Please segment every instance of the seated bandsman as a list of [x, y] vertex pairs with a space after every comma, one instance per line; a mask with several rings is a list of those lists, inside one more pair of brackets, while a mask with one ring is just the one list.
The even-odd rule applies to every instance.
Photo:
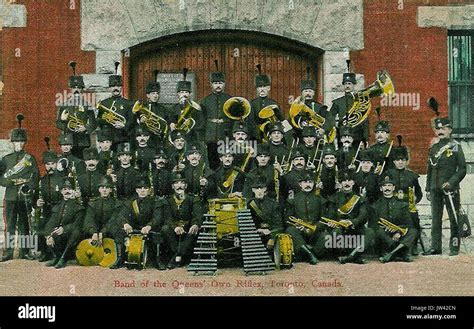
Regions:
[[35, 217], [37, 225], [35, 229], [38, 234], [38, 249], [41, 253], [41, 256], [37, 259], [41, 262], [49, 260], [51, 256], [46, 245], [45, 236], [39, 233], [43, 231], [48, 219], [51, 218], [52, 208], [61, 201], [62, 197], [60, 190], [64, 179], [65, 178], [56, 171], [57, 161], [57, 154], [49, 149], [49, 139], [48, 141], [48, 151], [43, 152], [42, 157], [46, 172], [44, 176], [40, 178], [38, 189], [35, 190]]
[[169, 166], [172, 168], [173, 172], [179, 172], [185, 169], [186, 163], [185, 151], [186, 147], [186, 141], [184, 132], [179, 131], [175, 130], [170, 133], [171, 144], [169, 150], [166, 152], [169, 156]]
[[140, 176], [140, 172], [132, 166], [132, 152], [129, 143], [124, 143], [119, 145], [117, 149], [117, 154], [119, 162], [119, 167], [113, 171], [110, 175], [116, 187], [117, 199], [122, 200], [129, 199], [135, 195], [135, 185], [137, 180]]
[[172, 191], [171, 187], [172, 179], [172, 174], [168, 164], [168, 156], [163, 148], [158, 148], [154, 156], [153, 164], [154, 162], [152, 173], [153, 181], [154, 195], [158, 197], [165, 197], [171, 195]]
[[284, 129], [281, 123], [277, 122], [278, 123], [271, 124], [269, 131], [269, 143], [268, 143], [270, 151], [271, 157], [271, 162], [274, 163], [276, 158], [278, 163], [282, 164], [284, 161], [288, 161], [289, 149], [286, 145], [284, 139]]
[[161, 87], [159, 82], [157, 80], [157, 72], [156, 70], [154, 80], [148, 83], [145, 88], [146, 96], [147, 100], [143, 104], [147, 109], [164, 120], [159, 120], [159, 128], [153, 125], [149, 126], [149, 122], [150, 118], [148, 116], [141, 112], [136, 113], [136, 120], [139, 126], [149, 133], [150, 139], [149, 143], [151, 147], [163, 146], [165, 141], [165, 136], [170, 127], [168, 125], [171, 121], [171, 113], [162, 105], [158, 103], [160, 96]]
[[56, 268], [62, 268], [66, 266], [67, 261], [80, 239], [80, 230], [82, 226], [85, 213], [85, 208], [76, 201], [76, 194], [71, 184], [66, 178], [60, 188], [62, 196], [62, 200], [52, 208], [52, 213], [45, 226], [43, 234], [46, 238], [46, 243], [50, 250], [53, 257], [50, 261], [46, 263], [46, 266], [53, 266]]
[[283, 198], [286, 199], [292, 198], [301, 189], [300, 182], [300, 178], [304, 176], [309, 175], [315, 179], [314, 175], [312, 171], [306, 169], [306, 159], [305, 154], [301, 151], [301, 147], [296, 147], [294, 151], [292, 152], [290, 161], [290, 170], [286, 173], [281, 172], [282, 194]]
[[[420, 219], [415, 205], [420, 202], [423, 196], [422, 190], [418, 180], [419, 176], [418, 174], [407, 168], [409, 156], [407, 147], [401, 145], [402, 141], [402, 136], [399, 135], [399, 146], [393, 148], [391, 158], [395, 168], [387, 170], [386, 174], [394, 181], [395, 187], [395, 196], [409, 204], [409, 208], [412, 220], [416, 229], [421, 233], [420, 228]], [[412, 255], [418, 255], [417, 243], [420, 238], [419, 235], [413, 246]]]
[[56, 118], [56, 127], [61, 130], [63, 134], [71, 134], [74, 146], [73, 149], [74, 154], [78, 157], [82, 157], [83, 150], [91, 146], [90, 135], [97, 127], [96, 120], [93, 107], [85, 103], [84, 99], [80, 96], [85, 86], [84, 81], [82, 76], [76, 74], [75, 70], [76, 66], [76, 62], [71, 61], [69, 64], [73, 70], [73, 76], [70, 76], [68, 80], [68, 85], [70, 89], [71, 97], [68, 98], [62, 106], [58, 106]]
[[86, 165], [86, 172], [78, 176], [79, 187], [81, 195], [82, 200], [85, 205], [90, 201], [95, 199], [99, 196], [99, 192], [97, 188], [97, 185], [101, 180], [104, 176], [104, 174], [98, 170], [98, 164], [99, 162], [97, 149], [93, 148], [86, 148], [83, 153], [83, 157]]
[[379, 252], [384, 255], [379, 258], [381, 262], [386, 263], [396, 258], [408, 262], [412, 260], [410, 256], [410, 249], [416, 240], [418, 235], [418, 231], [415, 227], [410, 215], [408, 203], [400, 200], [394, 195], [395, 189], [394, 181], [388, 176], [384, 176], [380, 183], [380, 189], [383, 195], [371, 207], [371, 220], [368, 225], [375, 230], [376, 246]]
[[283, 121], [284, 117], [282, 111], [277, 105], [276, 101], [268, 97], [271, 89], [271, 77], [268, 75], [262, 74], [261, 65], [257, 63], [258, 74], [255, 78], [255, 82], [257, 97], [251, 101], [251, 114], [253, 117], [254, 127], [248, 127], [251, 128], [251, 138], [257, 138], [261, 141], [264, 137], [259, 135], [258, 131], [259, 126], [267, 120], [259, 117], [260, 110], [268, 106], [276, 105], [273, 109], [275, 117], [279, 121]]
[[323, 154], [323, 164], [321, 168], [321, 171], [318, 175], [318, 179], [316, 188], [320, 190], [321, 196], [326, 198], [332, 195], [340, 188], [340, 184], [337, 179], [338, 170], [337, 161], [337, 152], [331, 144], [329, 144], [324, 147]]
[[58, 154], [58, 163], [57, 170], [64, 176], [68, 176], [74, 168], [77, 175], [84, 173], [86, 171], [85, 164], [83, 160], [77, 157], [72, 153], [73, 147], [73, 139], [72, 135], [68, 134], [61, 134], [59, 137], [59, 142], [61, 153]]
[[[300, 179], [300, 192], [296, 193], [293, 199], [288, 199], [285, 208], [285, 212], [284, 219], [288, 225], [286, 231], [292, 238], [297, 261], [307, 261], [314, 266], [318, 261], [317, 256], [322, 256], [325, 252], [324, 242], [325, 230], [323, 225], [319, 224], [321, 217], [325, 212], [325, 200], [319, 196], [315, 195], [314, 190], [314, 179], [309, 175], [303, 175]], [[291, 218], [299, 220], [298, 223], [290, 224]]]
[[[252, 191], [252, 186], [255, 181], [261, 181], [265, 182], [267, 187], [266, 191], [266, 195], [274, 199], [275, 199], [277, 193], [276, 189], [276, 185], [280, 184], [280, 174], [278, 171], [275, 177], [275, 169], [273, 165], [270, 161], [270, 153], [269, 149], [268, 144], [259, 144], [257, 147], [255, 160], [256, 164], [254, 168], [246, 175], [243, 194], [245, 198], [250, 198], [253, 196]], [[277, 184], [275, 184], [275, 180], [277, 180]]]
[[368, 220], [368, 215], [366, 199], [357, 195], [353, 190], [354, 183], [353, 171], [349, 170], [339, 172], [339, 180], [341, 183], [341, 190], [328, 198], [328, 214], [326, 218], [331, 219], [325, 224], [329, 227], [327, 230], [331, 237], [340, 236], [345, 236], [352, 239], [345, 239], [342, 241], [350, 241], [351, 245], [344, 245], [342, 249], [337, 249], [336, 254], [340, 255], [339, 262], [343, 264], [351, 262], [360, 264], [364, 264], [365, 262], [362, 256], [373, 240], [374, 236], [373, 230], [366, 227]]
[[109, 132], [102, 130], [98, 130], [97, 134], [98, 150], [99, 163], [98, 166], [99, 171], [103, 172], [107, 172], [107, 170], [112, 170], [118, 166], [118, 163], [115, 152], [111, 149], [112, 145], [112, 138]]
[[119, 203], [113, 196], [114, 185], [112, 181], [109, 177], [103, 177], [98, 183], [96, 187], [99, 192], [99, 197], [89, 202], [87, 206], [82, 233], [86, 238], [90, 238], [97, 243], [102, 243], [102, 238], [112, 238], [113, 223], [115, 216], [118, 212], [120, 210]]
[[215, 186], [212, 195], [217, 198], [238, 197], [242, 197], [246, 173], [241, 171], [234, 162], [234, 153], [228, 148], [223, 147], [218, 149], [220, 153], [219, 159], [221, 164], [215, 172], [212, 177]]
[[154, 148], [150, 146], [150, 135], [148, 131], [141, 126], [137, 126], [135, 130], [135, 139], [136, 141], [134, 150], [135, 168], [139, 170], [141, 173], [148, 172], [151, 167], [153, 160], [155, 152]]
[[361, 150], [358, 157], [360, 161], [358, 170], [356, 172], [354, 177], [355, 183], [354, 191], [360, 196], [366, 197], [369, 204], [371, 204], [376, 201], [380, 193], [378, 186], [378, 175], [374, 174], [373, 169], [373, 165], [371, 153], [369, 150]]
[[159, 235], [154, 233], [159, 229], [154, 216], [155, 208], [155, 199], [151, 196], [150, 185], [148, 178], [141, 177], [135, 183], [135, 195], [124, 202], [122, 208], [117, 215], [116, 222], [112, 224], [112, 233], [116, 244], [117, 252], [117, 262], [109, 268], [116, 269], [123, 266], [125, 255], [125, 240], [127, 236], [133, 233], [139, 233], [146, 236], [150, 235], [151, 239], [147, 241], [151, 255], [155, 255], [159, 249], [156, 245], [159, 243]]
[[390, 155], [393, 143], [390, 139], [390, 127], [389, 122], [385, 121], [379, 121], [375, 128], [375, 133], [376, 143], [370, 146], [369, 149], [371, 152], [372, 160], [374, 164], [374, 173], [381, 176], [389, 169], [393, 168], [393, 164], [390, 160]]
[[260, 235], [264, 244], [269, 249], [273, 249], [274, 239], [276, 234], [284, 232], [284, 227], [282, 219], [282, 212], [279, 203], [273, 198], [267, 197], [267, 186], [265, 181], [259, 180], [252, 180], [252, 186], [251, 188], [253, 195], [247, 202], [248, 207], [251, 211], [254, 222], [257, 229], [257, 233]]
[[213, 171], [209, 167], [202, 155], [202, 151], [200, 143], [189, 144], [185, 152], [186, 158], [188, 164], [182, 173], [186, 181], [188, 193], [194, 196], [198, 196], [202, 201], [206, 201], [214, 188], [213, 177]]
[[173, 190], [173, 195], [168, 197], [164, 200], [163, 209], [164, 223], [161, 230], [165, 244], [169, 249], [171, 256], [167, 266], [170, 270], [188, 263], [192, 255], [192, 249], [198, 233], [203, 212], [199, 198], [186, 193], [187, 184], [184, 178], [180, 174], [176, 174], [173, 180], [172, 188]]
[[339, 131], [339, 138], [341, 146], [338, 150], [337, 158], [338, 168], [342, 170], [347, 169], [353, 170], [356, 169], [356, 165], [357, 161], [356, 156], [358, 147], [356, 144], [355, 148], [353, 144], [354, 139], [352, 130], [348, 127], [342, 127]]

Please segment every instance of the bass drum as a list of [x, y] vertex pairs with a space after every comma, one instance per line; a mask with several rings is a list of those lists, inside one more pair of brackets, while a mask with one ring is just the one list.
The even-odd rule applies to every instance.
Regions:
[[293, 260], [294, 252], [292, 237], [288, 234], [283, 233], [281, 234], [277, 234], [275, 238], [274, 251], [274, 260], [276, 269], [280, 270], [282, 268], [291, 268]]
[[134, 267], [140, 269], [144, 269], [146, 265], [147, 257], [147, 248], [145, 236], [141, 234], [131, 234], [125, 244], [126, 248], [127, 258], [126, 265], [131, 268]]

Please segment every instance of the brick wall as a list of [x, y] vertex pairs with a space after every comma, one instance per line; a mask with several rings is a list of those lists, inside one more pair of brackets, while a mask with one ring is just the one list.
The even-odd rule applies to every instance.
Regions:
[[[26, 148], [36, 156], [40, 156], [45, 149], [43, 138], [48, 135], [53, 139], [53, 147], [57, 148], [57, 137], [59, 132], [55, 125], [55, 95], [64, 91], [67, 87], [67, 77], [72, 74], [68, 62], [75, 59], [78, 63], [77, 74], [95, 72], [95, 53], [80, 51], [80, 1], [58, 0], [52, 1], [33, 0], [16, 2], [27, 6], [27, 28], [5, 28], [0, 31], [1, 49], [1, 59], [3, 80], [5, 84], [0, 109], [0, 139], [7, 139], [10, 129], [16, 126], [15, 115], [20, 112], [25, 115], [24, 126], [27, 130], [29, 139]], [[74, 6], [70, 7], [72, 2]]]
[[[442, 115], [447, 117], [448, 92], [447, 29], [437, 28], [418, 28], [416, 18], [418, 5], [433, 5], [434, 1], [404, 1], [403, 10], [398, 9], [398, 1], [391, 1], [366, 1], [364, 5], [364, 49], [351, 54], [355, 72], [364, 74], [366, 83], [373, 83], [378, 69], [386, 69], [391, 75], [395, 83], [396, 92], [407, 93], [418, 93], [420, 97], [420, 110], [414, 110], [410, 107], [382, 107], [382, 119], [390, 121], [392, 128], [392, 138], [396, 140], [395, 136], [399, 134], [403, 136], [404, 144], [410, 148], [411, 158], [411, 166], [415, 171], [424, 173], [426, 169], [426, 157], [433, 133], [430, 127], [433, 112], [426, 106], [426, 100], [433, 95], [439, 102]], [[370, 128], [371, 142], [374, 141], [373, 127], [377, 121], [377, 115], [373, 111], [370, 117]], [[380, 102], [379, 98], [372, 102], [374, 109]], [[447, 1], [436, 1], [436, 5], [447, 4]]]

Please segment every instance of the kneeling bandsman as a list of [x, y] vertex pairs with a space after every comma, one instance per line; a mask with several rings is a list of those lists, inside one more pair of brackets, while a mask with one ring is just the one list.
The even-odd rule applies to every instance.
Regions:
[[380, 189], [383, 196], [372, 205], [372, 220], [368, 225], [375, 229], [376, 241], [381, 253], [385, 253], [379, 260], [384, 263], [391, 261], [395, 256], [399, 256], [404, 261], [411, 261], [409, 254], [410, 248], [414, 243], [418, 235], [418, 230], [415, 228], [410, 215], [408, 203], [400, 200], [394, 196], [395, 187], [394, 182], [388, 175], [380, 183]]
[[186, 193], [187, 184], [185, 178], [178, 174], [174, 177], [172, 186], [173, 190], [173, 195], [165, 199], [163, 206], [164, 225], [161, 230], [165, 243], [168, 247], [171, 255], [167, 268], [172, 269], [178, 267], [190, 260], [192, 253], [193, 245], [199, 231], [200, 220], [202, 215], [201, 204], [199, 198]]
[[339, 177], [341, 184], [341, 189], [328, 199], [329, 203], [328, 217], [324, 217], [323, 220], [330, 229], [328, 230], [332, 237], [343, 236], [345, 242], [350, 240], [350, 244], [344, 245], [340, 253], [339, 260], [341, 264], [352, 262], [362, 264], [366, 262], [362, 259], [362, 254], [367, 248], [373, 239], [373, 230], [364, 227], [368, 220], [368, 215], [366, 203], [366, 199], [357, 195], [353, 190], [355, 182], [352, 171], [348, 170], [340, 172]]
[[63, 198], [61, 202], [52, 208], [51, 216], [44, 228], [44, 234], [46, 237], [46, 245], [50, 248], [53, 258], [45, 266], [55, 266], [55, 268], [61, 268], [65, 267], [69, 253], [77, 244], [80, 238], [80, 228], [82, 225], [85, 211], [84, 207], [77, 202], [76, 195], [71, 183], [65, 179], [60, 190]]

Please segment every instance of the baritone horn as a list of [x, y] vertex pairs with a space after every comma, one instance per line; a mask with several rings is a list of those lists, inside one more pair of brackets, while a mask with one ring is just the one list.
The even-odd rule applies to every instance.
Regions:
[[229, 118], [233, 120], [242, 121], [249, 116], [251, 111], [251, 107], [250, 103], [246, 98], [242, 97], [231, 97], [224, 103], [223, 107], [223, 111], [225, 115]]
[[184, 108], [183, 108], [177, 121], [176, 128], [178, 130], [186, 132], [184, 133], [189, 133], [194, 127], [196, 125], [196, 121], [193, 117], [194, 114], [201, 111], [201, 107], [199, 104], [192, 100], [186, 99]]
[[125, 117], [120, 114], [116, 112], [115, 101], [113, 101], [110, 107], [111, 108], [108, 108], [99, 102], [96, 106], [98, 110], [97, 118], [101, 119], [112, 125], [121, 124], [125, 125], [126, 121]]
[[378, 71], [376, 80], [369, 86], [358, 92], [351, 92], [354, 102], [352, 106], [343, 120], [343, 126], [349, 125], [352, 129], [364, 122], [367, 118], [371, 110], [371, 104], [370, 99], [382, 95], [390, 96], [395, 93], [395, 88], [391, 77], [387, 71]]
[[266, 140], [268, 135], [268, 130], [271, 125], [279, 121], [276, 112], [278, 109], [278, 105], [274, 104], [266, 106], [260, 110], [258, 114], [259, 118], [265, 120], [260, 126], [259, 124], [259, 130], [261, 133], [263, 141], [264, 140]]
[[294, 128], [302, 129], [304, 121], [306, 124], [314, 127], [319, 129], [323, 129], [322, 128], [325, 122], [325, 118], [318, 114], [314, 112], [311, 108], [306, 105], [302, 96], [298, 96], [293, 102], [290, 107], [289, 116], [292, 124]]
[[145, 105], [139, 101], [136, 101], [132, 109], [132, 113], [136, 114], [138, 113], [146, 118], [144, 124], [149, 131], [156, 135], [162, 134], [166, 134], [168, 129], [168, 125], [166, 120], [160, 116], [154, 113]]

